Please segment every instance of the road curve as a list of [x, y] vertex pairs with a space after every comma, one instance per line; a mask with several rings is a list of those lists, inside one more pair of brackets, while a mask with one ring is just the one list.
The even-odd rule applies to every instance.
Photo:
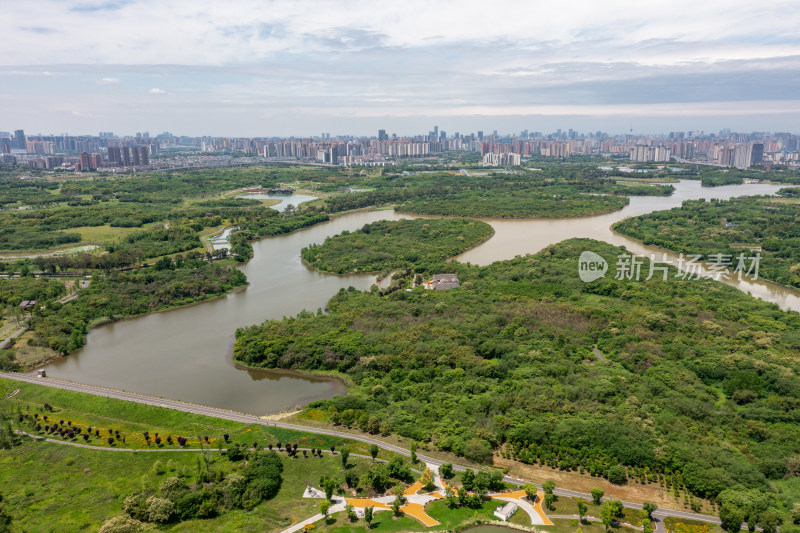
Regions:
[[[369, 444], [375, 444], [384, 449], [405, 456], [411, 456], [410, 450], [380, 440], [366, 435], [325, 428], [320, 428], [282, 422], [265, 420], [257, 416], [233, 411], [123, 391], [51, 378], [40, 378], [25, 374], [0, 372], [0, 377], [7, 379], [127, 401], [244, 423], [284, 428], [304, 432], [350, 439]], [[660, 522], [664, 518], [670, 516], [717, 524], [721, 523], [717, 517], [669, 509], [659, 509], [652, 515]], [[556, 495], [592, 500], [590, 494], [564, 489], [554, 489]], [[520, 486], [530, 481], [505, 475], [503, 480], [510, 484]], [[442, 460], [417, 454], [419, 460], [436, 465], [445, 464]], [[622, 501], [625, 508], [642, 509], [642, 504]], [[453, 464], [454, 471], [463, 471], [469, 468], [463, 465]]]

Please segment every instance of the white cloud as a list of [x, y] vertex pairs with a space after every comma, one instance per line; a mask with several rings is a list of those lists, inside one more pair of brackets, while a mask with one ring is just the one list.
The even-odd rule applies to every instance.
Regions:
[[[41, 0], [16, 4], [14, 17], [0, 17], [0, 34], [14, 44], [12, 53], [4, 55], [0, 76], [24, 116], [36, 117], [28, 97], [47, 95], [71, 109], [82, 109], [88, 101], [109, 117], [131, 108], [133, 131], [146, 127], [141, 109], [146, 105], [168, 129], [169, 123], [211, 107], [228, 110], [261, 109], [265, 114], [294, 110], [329, 116], [335, 113], [366, 117], [441, 116], [500, 116], [505, 114], [580, 115], [724, 116], [725, 112], [741, 110], [742, 102], [760, 101], [751, 111], [774, 117], [782, 108], [764, 102], [788, 102], [784, 107], [794, 114], [796, 88], [800, 82], [800, 1], [782, 0], [759, 4], [748, 0], [729, 0], [724, 4], [691, 0], [575, 0], [569, 5], [541, 1], [493, 0], [490, 10], [484, 0], [409, 0], [393, 3], [370, 0], [303, 0], [272, 0], [266, 9], [262, 0], [173, 0], [164, 3], [147, 0]], [[708, 101], [731, 102], [732, 109], [706, 108]], [[619, 106], [672, 105], [676, 102], [698, 102], [680, 108]], [[37, 32], [19, 21], [36, 20]]]
[[[111, 17], [102, 9], [77, 9], [60, 0], [42, 0], [18, 5], [15, 17], [0, 19], [0, 32], [15, 44], [15, 53], [5, 59], [20, 64], [71, 64], [77, 56], [86, 63], [223, 65], [277, 57], [283, 54], [326, 53], [334, 60], [338, 54], [379, 46], [421, 49], [464, 43], [495, 46], [500, 56], [506, 50], [538, 50], [545, 45], [549, 53], [581, 60], [591, 58], [617, 59], [620, 54], [646, 61], [654, 53], [643, 43], [656, 42], [666, 48], [655, 54], [676, 61], [751, 53], [752, 48], [762, 49], [771, 57], [797, 52], [798, 36], [795, 23], [800, 17], [800, 4], [793, 1], [777, 0], [765, 5], [743, 0], [730, 0], [722, 10], [718, 2], [613, 0], [575, 0], [568, 9], [557, 3], [494, 0], [490, 10], [482, 0], [410, 0], [376, 5], [373, 0], [305, 0], [299, 10], [296, 0], [274, 0], [266, 10], [260, 0], [233, 0], [223, 3], [207, 0], [178, 0], [156, 3], [139, 0], [110, 3], [115, 16]], [[36, 33], [19, 26], [18, 20], [36, 20], [41, 27], [58, 27], [58, 33]], [[736, 52], [705, 46], [716, 42], [742, 44]], [[93, 32], [83, 31], [87, 24], [92, 24]]]

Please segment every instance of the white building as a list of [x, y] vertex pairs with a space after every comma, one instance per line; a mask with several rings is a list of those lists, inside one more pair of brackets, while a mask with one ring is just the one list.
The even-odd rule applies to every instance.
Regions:
[[482, 162], [484, 166], [503, 166], [507, 165], [516, 166], [520, 165], [521, 161], [521, 156], [517, 153], [488, 153], [484, 155]]
[[511, 517], [515, 513], [517, 509], [517, 505], [512, 502], [508, 502], [503, 506], [498, 508], [494, 511], [494, 515], [503, 521], [508, 521]]

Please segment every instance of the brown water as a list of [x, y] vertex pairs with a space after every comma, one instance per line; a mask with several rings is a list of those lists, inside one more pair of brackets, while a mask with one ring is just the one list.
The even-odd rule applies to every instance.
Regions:
[[390, 211], [357, 212], [284, 236], [269, 238], [253, 243], [255, 257], [241, 268], [251, 284], [246, 288], [212, 301], [120, 321], [92, 330], [83, 349], [47, 365], [47, 374], [52, 377], [255, 414], [273, 413], [294, 408], [310, 401], [343, 393], [346, 389], [342, 382], [287, 373], [236, 369], [232, 363], [233, 334], [237, 328], [294, 315], [305, 309], [312, 311], [322, 308], [339, 289], [351, 286], [361, 290], [368, 289], [375, 281], [375, 275], [334, 276], [322, 274], [304, 266], [300, 258], [300, 249], [346, 230], [352, 231], [376, 220], [410, 218]]
[[[231, 358], [235, 328], [293, 315], [305, 309], [314, 311], [323, 306], [341, 288], [367, 289], [375, 280], [374, 275], [336, 276], [318, 273], [302, 265], [299, 253], [301, 248], [346, 230], [354, 230], [377, 220], [411, 218], [386, 210], [348, 214], [322, 224], [284, 236], [270, 238], [254, 243], [254, 258], [241, 268], [251, 282], [247, 288], [213, 301], [109, 324], [91, 331], [84, 349], [47, 366], [48, 376], [256, 414], [273, 413], [344, 392], [344, 385], [338, 381], [270, 371], [241, 370], [233, 366]], [[460, 256], [459, 260], [482, 264], [538, 251], [551, 244], [573, 237], [587, 237], [625, 246], [635, 254], [648, 254], [653, 250], [612, 232], [609, 225], [624, 218], [677, 206], [685, 199], [720, 198], [758, 194], [771, 194], [781, 187], [769, 185], [744, 185], [702, 189], [698, 181], [681, 181], [672, 197], [632, 197], [629, 205], [619, 212], [580, 219], [490, 221], [496, 232], [490, 240]], [[786, 308], [800, 311], [800, 293], [768, 282], [746, 281], [730, 282], [742, 290]]]

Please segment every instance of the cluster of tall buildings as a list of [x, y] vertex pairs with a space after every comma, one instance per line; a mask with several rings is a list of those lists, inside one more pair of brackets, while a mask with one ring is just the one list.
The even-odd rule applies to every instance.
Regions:
[[672, 152], [671, 147], [659, 145], [657, 146], [649, 146], [641, 144], [638, 144], [630, 147], [630, 160], [636, 162], [669, 162], [672, 157]]
[[[502, 135], [496, 131], [449, 135], [435, 126], [428, 133], [404, 137], [380, 128], [375, 137], [334, 136], [327, 132], [315, 137], [272, 137], [238, 138], [205, 136], [199, 137], [177, 136], [166, 131], [152, 138], [147, 131], [120, 138], [111, 132], [101, 132], [96, 136], [44, 135], [27, 136], [23, 130], [0, 132], [3, 162], [21, 161], [34, 168], [100, 169], [182, 168], [209, 165], [217, 166], [231, 154], [242, 154], [253, 160], [295, 161], [331, 165], [381, 166], [394, 164], [400, 159], [437, 157], [448, 152], [478, 153], [486, 165], [519, 165], [523, 158], [539, 157], [566, 158], [576, 156], [600, 156], [642, 163], [651, 162], [685, 161], [729, 167], [747, 168], [754, 165], [783, 164], [800, 167], [800, 137], [787, 133], [739, 133], [723, 130], [717, 134], [700, 132], [673, 132], [667, 135], [611, 135], [600, 131], [584, 133], [571, 129], [549, 133], [524, 130], [518, 134]], [[174, 153], [175, 157], [154, 160], [152, 156], [165, 150]]]
[[764, 152], [764, 143], [740, 144], [713, 144], [708, 154], [708, 161], [724, 167], [734, 167], [742, 169], [747, 168], [762, 163]]

